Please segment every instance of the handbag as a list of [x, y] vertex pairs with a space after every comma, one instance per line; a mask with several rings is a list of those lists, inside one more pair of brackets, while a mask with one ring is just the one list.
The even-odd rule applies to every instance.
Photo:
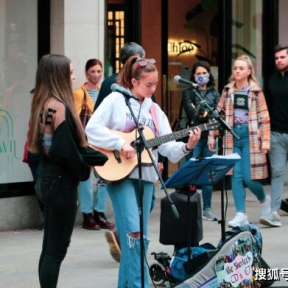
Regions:
[[80, 114], [80, 120], [84, 128], [85, 128], [91, 116], [90, 113], [89, 108], [87, 104], [87, 100], [85, 91], [82, 89], [84, 93], [83, 102], [82, 101], [82, 106]]

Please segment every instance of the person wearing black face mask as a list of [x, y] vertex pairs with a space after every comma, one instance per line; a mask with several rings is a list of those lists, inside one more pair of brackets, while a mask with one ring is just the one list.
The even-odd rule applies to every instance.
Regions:
[[[211, 107], [216, 107], [220, 97], [219, 92], [215, 88], [215, 83], [213, 75], [211, 73], [210, 65], [205, 61], [196, 61], [192, 67], [190, 80], [197, 83], [199, 87], [198, 93], [207, 103]], [[207, 123], [209, 121], [208, 112], [204, 105], [196, 94], [195, 88], [191, 87], [182, 92], [182, 104], [188, 120], [189, 126], [195, 126], [199, 124]], [[203, 219], [213, 221], [217, 221], [217, 218], [211, 210], [211, 203], [213, 187], [211, 186], [202, 186], [203, 211], [202, 216]], [[214, 154], [210, 151], [207, 144], [208, 140], [208, 131], [203, 131], [201, 134], [201, 138], [195, 148], [186, 159], [188, 159], [193, 156], [194, 158], [203, 157], [208, 157]]]

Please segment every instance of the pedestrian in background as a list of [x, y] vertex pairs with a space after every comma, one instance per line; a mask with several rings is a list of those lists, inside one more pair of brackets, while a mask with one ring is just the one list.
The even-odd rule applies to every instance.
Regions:
[[[95, 179], [94, 171], [92, 169], [89, 179], [85, 181], [81, 181], [78, 188], [79, 192], [79, 197], [80, 209], [83, 215], [83, 220], [82, 227], [89, 230], [110, 229], [114, 229], [114, 224], [108, 221], [105, 214], [106, 210], [106, 204], [107, 194], [106, 187], [102, 185], [99, 185], [99, 179], [97, 180], [96, 187], [96, 193], [94, 198], [94, 192], [93, 183]], [[80, 117], [82, 123], [85, 129], [85, 127], [94, 110], [94, 106], [99, 94], [100, 86], [99, 84], [103, 73], [103, 69], [101, 61], [97, 59], [88, 59], [85, 65], [85, 74], [87, 81], [80, 87], [74, 91], [74, 96], [77, 112]]]
[[[210, 65], [205, 61], [197, 61], [192, 66], [190, 80], [198, 84], [198, 88], [197, 90], [193, 87], [183, 90], [182, 95], [182, 103], [188, 122], [189, 127], [195, 126], [198, 124], [209, 123], [209, 112], [206, 106], [200, 102], [203, 101], [196, 95], [198, 94], [211, 108], [216, 108], [220, 97], [219, 92], [215, 88], [215, 83], [213, 75], [212, 76]], [[202, 186], [202, 193], [203, 207], [202, 218], [206, 220], [217, 221], [217, 216], [211, 211], [211, 205], [213, 186]], [[201, 138], [192, 153], [185, 157], [190, 158], [208, 157], [212, 156], [215, 152], [210, 151], [208, 147], [208, 131], [203, 131], [201, 134]]]
[[280, 227], [282, 224], [278, 212], [281, 206], [288, 213], [288, 203], [286, 199], [281, 202], [283, 193], [286, 168], [288, 156], [288, 45], [280, 44], [274, 47], [274, 54], [275, 64], [277, 71], [270, 77], [268, 86], [267, 101], [271, 122], [271, 145], [269, 153], [270, 166], [271, 170], [271, 213], [261, 218], [261, 223], [273, 227]]
[[[234, 167], [232, 177], [232, 190], [234, 202], [236, 209], [236, 216], [227, 224], [231, 227], [234, 227], [249, 224], [248, 217], [246, 214], [246, 195], [245, 186], [247, 186], [256, 197], [260, 204], [260, 220], [264, 216], [269, 214], [270, 210], [270, 196], [265, 193], [261, 180], [268, 177], [267, 161], [266, 156], [270, 148], [270, 124], [269, 115], [264, 95], [259, 85], [254, 73], [254, 69], [250, 57], [243, 55], [237, 58], [233, 64], [233, 71], [229, 80], [229, 84], [225, 86], [218, 104], [218, 110], [225, 112], [225, 120], [228, 125], [233, 128], [234, 132], [238, 135], [239, 139], [236, 139], [229, 131], [225, 131], [224, 148], [224, 154], [238, 153], [241, 157]], [[215, 143], [214, 134], [214, 130], [209, 133], [208, 145], [212, 152]]]
[[[28, 142], [31, 126], [31, 119], [29, 119], [27, 135], [27, 139], [24, 146], [24, 151], [23, 155], [22, 162], [27, 163], [29, 167], [32, 175], [34, 184], [36, 184], [36, 180], [41, 170], [40, 154], [38, 153], [33, 153], [29, 152], [28, 147]], [[43, 205], [36, 195], [37, 202], [41, 212], [43, 220], [44, 220], [44, 209]], [[34, 88], [30, 90], [30, 104], [32, 105], [33, 98], [35, 90]], [[42, 230], [44, 229], [44, 222], [42, 222], [37, 229]]]

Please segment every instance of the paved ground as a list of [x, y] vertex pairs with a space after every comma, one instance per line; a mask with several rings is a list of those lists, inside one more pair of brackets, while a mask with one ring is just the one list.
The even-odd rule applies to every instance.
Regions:
[[[109, 253], [107, 244], [104, 237], [105, 230], [95, 231], [89, 231], [85, 230], [80, 227], [75, 227], [70, 248], [61, 268], [58, 287], [63, 288], [96, 288], [98, 287], [113, 288], [117, 287], [117, 283], [118, 263], [111, 258]], [[40, 231], [36, 230], [10, 231], [0, 233], [0, 288], [34, 288], [39, 287], [37, 276], [37, 265], [41, 247], [42, 236], [43, 232]], [[263, 238], [263, 251], [262, 255], [271, 268], [288, 268], [288, 243], [287, 239], [288, 231], [288, 213], [281, 212], [283, 226], [280, 228], [271, 228], [265, 227], [259, 224]], [[151, 215], [151, 223], [150, 232], [151, 244], [147, 259], [149, 263], [153, 262], [150, 252], [159, 252], [164, 251], [171, 255], [173, 251], [173, 246], [163, 245], [159, 243], [160, 209], [160, 199], [165, 196], [163, 190], [157, 190], [157, 201], [156, 206]], [[216, 246], [221, 236], [221, 226], [216, 222], [203, 221], [203, 226], [204, 236], [201, 243], [209, 242]], [[252, 194], [248, 191], [247, 196], [247, 212], [249, 216], [249, 221], [255, 224], [258, 223], [259, 206]], [[220, 216], [220, 206], [221, 195], [220, 191], [213, 192], [213, 209], [215, 213]], [[228, 203], [227, 218], [228, 222], [234, 216], [235, 212], [231, 196], [231, 191], [228, 191]], [[282, 276], [280, 281], [275, 283], [272, 287], [288, 287], [288, 283]], [[285, 198], [288, 198], [288, 190], [286, 186]], [[269, 185], [264, 188], [269, 192]], [[169, 190], [170, 194], [174, 190]]]

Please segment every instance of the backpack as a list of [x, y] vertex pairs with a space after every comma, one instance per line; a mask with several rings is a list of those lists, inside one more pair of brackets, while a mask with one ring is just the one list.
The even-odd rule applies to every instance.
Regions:
[[212, 245], [208, 243], [202, 244], [204, 245], [194, 247], [190, 247], [190, 254], [189, 265], [188, 262], [188, 247], [182, 248], [178, 250], [172, 258], [170, 263], [170, 267], [171, 275], [177, 280], [183, 280], [196, 269], [202, 264], [200, 263], [205, 263], [213, 254], [217, 252], [216, 248]]

